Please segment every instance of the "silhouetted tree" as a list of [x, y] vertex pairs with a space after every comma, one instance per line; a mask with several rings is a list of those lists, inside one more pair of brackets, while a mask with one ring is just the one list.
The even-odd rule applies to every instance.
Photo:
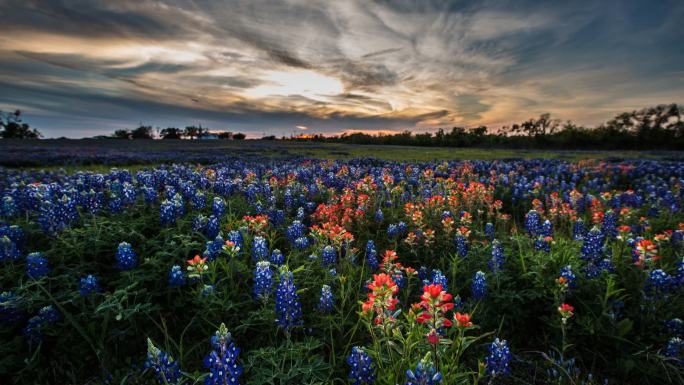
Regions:
[[246, 135], [242, 133], [236, 133], [233, 135], [233, 139], [236, 140], [244, 140], [246, 137]]
[[114, 138], [121, 139], [129, 139], [131, 138], [131, 134], [130, 130], [122, 129], [118, 130], [116, 130], [113, 135]]
[[0, 110], [0, 137], [8, 139], [10, 138], [23, 139], [36, 139], [42, 137], [42, 134], [36, 129], [31, 129], [27, 123], [22, 122], [20, 109], [10, 113], [4, 113]]
[[160, 131], [160, 135], [162, 139], [182, 139], [184, 132], [182, 129], [174, 127], [169, 127]]
[[217, 134], [219, 139], [233, 139], [233, 132], [227, 131], [222, 131]]
[[199, 137], [208, 132], [208, 129], [203, 128], [200, 124], [200, 126], [196, 126], [192, 125], [194, 126], [187, 126], [185, 129], [184, 134], [191, 139], [194, 139]]
[[153, 139], [153, 130], [152, 126], [147, 126], [141, 125], [131, 131], [131, 138], [134, 139]]

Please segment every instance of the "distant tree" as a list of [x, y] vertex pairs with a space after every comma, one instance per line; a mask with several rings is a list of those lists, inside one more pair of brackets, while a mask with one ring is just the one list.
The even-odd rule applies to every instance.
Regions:
[[163, 129], [160, 131], [160, 135], [162, 139], [182, 139], [184, 132], [182, 129], [174, 127], [170, 127]]
[[0, 137], [8, 139], [10, 138], [23, 139], [36, 139], [42, 137], [42, 134], [36, 129], [31, 129], [27, 123], [22, 122], [20, 109], [10, 113], [4, 113], [0, 110]]
[[247, 136], [243, 133], [236, 133], [233, 135], [233, 139], [236, 140], [244, 140], [246, 137]]
[[274, 135], [267, 135], [269, 136], [264, 136], [260, 139], [263, 140], [276, 140], [276, 136]]
[[202, 136], [203, 134], [208, 133], [208, 129], [204, 128], [200, 125], [201, 126], [197, 126], [191, 125], [193, 126], [188, 126], [185, 128], [184, 135], [190, 138], [191, 139], [195, 139]]
[[130, 139], [131, 137], [131, 130], [121, 129], [120, 130], [116, 130], [113, 135], [114, 138], [121, 139]]
[[233, 132], [227, 131], [223, 131], [218, 133], [218, 138], [221, 139], [233, 139]]
[[134, 139], [153, 139], [153, 130], [152, 126], [147, 126], [141, 125], [131, 131], [131, 138]]

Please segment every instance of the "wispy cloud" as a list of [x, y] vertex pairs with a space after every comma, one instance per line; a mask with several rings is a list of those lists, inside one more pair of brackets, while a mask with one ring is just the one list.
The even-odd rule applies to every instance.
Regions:
[[684, 52], [675, 49], [684, 35], [677, 22], [684, 14], [684, 4], [674, 1], [657, 2], [585, 1], [567, 3], [438, 1], [337, 1], [311, 0], [219, 2], [155, 1], [32, 1], [0, 0], [3, 23], [0, 27], [0, 86], [9, 91], [0, 94], [0, 108], [24, 108], [28, 119], [51, 136], [84, 136], [142, 122], [159, 126], [200, 123], [215, 128], [281, 135], [306, 126], [312, 132], [343, 132], [351, 127], [360, 130], [422, 130], [459, 125], [502, 125], [548, 111], [563, 118], [593, 125], [623, 110], [664, 102], [684, 102], [681, 68]]

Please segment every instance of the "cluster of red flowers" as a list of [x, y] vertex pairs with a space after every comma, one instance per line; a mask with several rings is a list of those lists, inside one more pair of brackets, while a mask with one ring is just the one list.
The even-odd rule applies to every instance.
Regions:
[[453, 322], [447, 318], [446, 313], [453, 309], [454, 305], [452, 301], [452, 295], [443, 290], [441, 285], [437, 284], [424, 285], [424, 292], [421, 297], [421, 302], [414, 304], [413, 308], [419, 312], [416, 319], [418, 323], [427, 325], [430, 329], [426, 335], [429, 343], [434, 344], [439, 343], [440, 338], [437, 330], [443, 327], [448, 328], [452, 326]]
[[371, 291], [368, 295], [368, 299], [362, 305], [362, 311], [365, 313], [375, 313], [374, 324], [379, 325], [388, 322], [394, 322], [395, 320], [393, 313], [399, 300], [395, 296], [398, 292], [399, 288], [389, 275], [382, 273], [373, 275], [373, 280], [367, 286]]
[[653, 241], [649, 240], [641, 240], [636, 242], [632, 251], [634, 255], [636, 260], [634, 264], [639, 267], [645, 267], [649, 263], [660, 259], [660, 256], [657, 255], [658, 251], [658, 246]]
[[267, 215], [262, 215], [250, 216], [248, 215], [243, 217], [243, 221], [248, 228], [249, 232], [253, 234], [260, 235], [264, 235], [269, 224], [269, 219]]

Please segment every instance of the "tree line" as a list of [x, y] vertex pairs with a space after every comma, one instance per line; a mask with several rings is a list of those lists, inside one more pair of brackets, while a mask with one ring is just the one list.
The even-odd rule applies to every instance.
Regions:
[[304, 138], [291, 138], [290, 140], [304, 141], [335, 142], [357, 144], [405, 145], [420, 146], [535, 148], [579, 149], [665, 149], [680, 150], [684, 149], [684, 133], [683, 108], [675, 104], [656, 106], [619, 114], [612, 119], [594, 128], [580, 126], [570, 121], [555, 120], [547, 113], [520, 123], [502, 127], [497, 133], [491, 133], [486, 126], [468, 128], [464, 127], [454, 127], [449, 130], [441, 128], [434, 133], [428, 132], [415, 134], [407, 130], [394, 134], [347, 133], [333, 136], [315, 135]]
[[113, 133], [112, 137], [118, 139], [153, 139], [156, 137], [162, 139], [195, 139], [210, 135], [215, 135], [219, 139], [225, 139], [242, 140], [246, 138], [246, 135], [242, 133], [234, 133], [230, 131], [223, 131], [212, 133], [208, 129], [201, 126], [188, 126], [183, 129], [175, 127], [169, 127], [162, 129], [158, 128], [154, 130], [152, 126], [141, 125], [135, 129], [129, 130], [125, 129], [117, 130]]

